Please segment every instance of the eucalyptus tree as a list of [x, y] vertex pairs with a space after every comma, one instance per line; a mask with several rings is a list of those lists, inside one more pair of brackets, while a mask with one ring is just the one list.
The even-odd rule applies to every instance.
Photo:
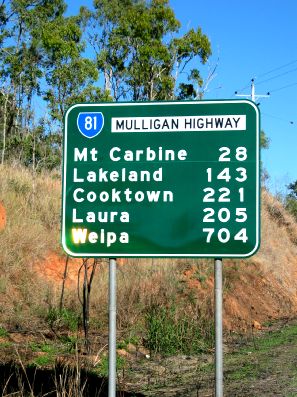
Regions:
[[[182, 36], [176, 37], [181, 26], [167, 0], [94, 0], [94, 12], [90, 12], [90, 22], [88, 32], [89, 39], [95, 51], [98, 70], [104, 74], [105, 83], [104, 88], [111, 93], [112, 97], [116, 100], [126, 99], [131, 100], [159, 100], [175, 98], [180, 90], [179, 85], [182, 72], [195, 61], [205, 63], [211, 54], [211, 47], [207, 36], [203, 34], [200, 28], [196, 30], [192, 29]], [[181, 86], [183, 97], [187, 97], [186, 87]], [[199, 73], [195, 66], [195, 74]]]
[[[4, 97], [4, 105], [1, 114], [3, 132], [1, 141], [2, 149], [2, 163], [4, 159], [5, 148], [8, 154], [14, 152], [18, 159], [22, 161], [28, 135], [32, 132], [34, 120], [33, 98], [41, 95], [41, 84], [43, 76], [43, 67], [40, 43], [40, 37], [45, 21], [53, 20], [64, 13], [66, 6], [63, 0], [10, 0], [2, 2], [0, 9], [0, 23], [1, 27], [0, 42], [0, 91]], [[12, 122], [8, 122], [12, 117]]]
[[[39, 137], [42, 130], [45, 135], [56, 130], [58, 138], [55, 142], [61, 142], [61, 125], [65, 109], [75, 101], [88, 101], [97, 100], [103, 96], [100, 89], [92, 84], [98, 77], [98, 72], [93, 62], [81, 55], [84, 48], [80, 26], [82, 22], [81, 16], [65, 17], [66, 3], [62, 0], [9, 0], [1, 2], [0, 11], [0, 89], [3, 105], [0, 117], [0, 121], [3, 132], [1, 142], [2, 150], [1, 161], [4, 161], [5, 147], [8, 153], [16, 152], [21, 162], [27, 162], [25, 153], [28, 153], [28, 143], [36, 141], [35, 132]], [[40, 112], [48, 112], [40, 98], [45, 99], [53, 124], [48, 130], [38, 127], [35, 119], [45, 115]], [[8, 129], [9, 111], [13, 118], [12, 128]], [[36, 103], [40, 105], [42, 111], [35, 112]], [[41, 138], [41, 142], [45, 141], [45, 137]]]

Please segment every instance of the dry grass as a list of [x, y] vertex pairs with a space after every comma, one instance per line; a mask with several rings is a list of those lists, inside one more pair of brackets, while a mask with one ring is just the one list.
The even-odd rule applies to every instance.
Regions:
[[47, 252], [58, 248], [59, 234], [60, 201], [59, 194], [59, 182], [45, 174], [33, 176], [31, 172], [22, 168], [0, 166], [0, 199], [6, 210], [7, 223], [5, 229], [0, 232], [1, 249], [0, 254], [0, 278], [1, 306], [4, 316], [14, 323], [24, 320], [31, 308], [39, 305], [40, 291], [47, 294], [47, 287], [34, 276], [32, 268], [33, 262], [44, 258]]
[[[45, 318], [50, 307], [58, 307], [62, 280], [50, 280], [42, 276], [42, 266], [37, 276], [35, 263], [43, 261], [51, 252], [60, 252], [60, 181], [49, 174], [38, 174], [34, 177], [28, 169], [7, 167], [0, 168], [0, 199], [7, 211], [7, 225], [0, 235], [2, 249], [0, 253], [0, 285], [1, 297], [0, 322], [5, 323], [10, 327], [39, 327], [40, 317]], [[201, 312], [201, 303], [197, 304], [197, 299], [189, 304], [189, 292], [183, 275], [186, 270], [196, 266], [198, 262], [193, 260], [153, 259], [131, 259], [118, 266], [118, 329], [123, 338], [136, 333], [141, 334], [144, 327], [144, 314], [151, 305], [167, 306], [171, 303], [175, 305], [180, 316], [185, 312]], [[106, 330], [108, 315], [108, 263], [104, 259], [99, 265], [94, 279], [91, 298], [91, 322], [97, 329]], [[68, 288], [65, 292], [64, 306], [79, 313], [81, 309], [75, 288]], [[206, 261], [200, 261], [199, 273], [201, 277], [203, 264]], [[204, 315], [213, 313], [211, 309], [206, 311]], [[207, 273], [202, 279], [208, 278]]]
[[45, 252], [57, 249], [59, 238], [60, 198], [59, 191], [60, 189], [58, 181], [45, 174], [38, 175], [34, 178], [30, 171], [20, 168], [2, 167], [0, 169], [0, 199], [7, 211], [7, 225], [5, 229], [1, 234], [1, 243], [5, 250], [1, 250], [1, 254], [0, 261], [6, 265], [15, 264], [28, 267], [33, 258], [43, 258]]
[[[39, 325], [41, 320], [45, 318], [49, 308], [58, 307], [62, 282], [62, 272], [59, 278], [52, 279], [44, 274], [40, 265], [38, 275], [33, 264], [39, 262], [45, 264], [44, 260], [51, 253], [62, 255], [60, 244], [60, 181], [51, 174], [39, 174], [34, 177], [28, 170], [5, 166], [0, 169], [0, 199], [7, 211], [7, 226], [0, 234], [0, 294], [0, 323], [30, 327]], [[118, 322], [119, 338], [145, 337], [145, 315], [150, 307], [157, 306], [167, 308], [174, 305], [177, 318], [187, 314], [196, 319], [198, 327], [205, 327], [213, 321], [213, 260], [173, 259], [129, 259], [118, 265]], [[225, 323], [236, 327], [238, 321], [253, 321], [251, 309], [245, 307], [250, 301], [243, 286], [253, 283], [247, 290], [253, 295], [255, 311], [264, 311], [269, 304], [274, 304], [281, 308], [282, 302], [290, 302], [286, 309], [294, 308], [294, 299], [297, 307], [297, 261], [297, 226], [293, 219], [284, 209], [280, 203], [264, 190], [262, 194], [262, 243], [260, 251], [255, 257], [245, 260], [225, 260], [224, 282], [225, 298], [231, 297], [233, 307], [226, 306], [227, 316], [242, 312], [242, 319]], [[108, 311], [108, 261], [102, 260], [97, 269], [92, 288], [91, 299], [91, 328], [106, 334]], [[77, 296], [76, 284], [73, 282], [66, 287], [64, 306], [80, 314], [81, 309]], [[275, 300], [268, 300], [268, 295], [273, 295]], [[286, 311], [279, 309], [279, 314]]]

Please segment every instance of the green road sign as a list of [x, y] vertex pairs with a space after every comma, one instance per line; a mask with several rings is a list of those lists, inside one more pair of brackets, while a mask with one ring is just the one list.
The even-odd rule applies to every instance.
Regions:
[[245, 100], [223, 101], [118, 103], [82, 104], [72, 106], [67, 112], [65, 118], [62, 221], [62, 246], [69, 255], [79, 257], [244, 257], [254, 254], [259, 245], [259, 111], [254, 103]]

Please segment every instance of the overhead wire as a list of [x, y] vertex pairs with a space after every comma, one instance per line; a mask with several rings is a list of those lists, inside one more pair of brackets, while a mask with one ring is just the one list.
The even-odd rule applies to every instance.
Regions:
[[288, 123], [292, 125], [294, 124], [294, 121], [282, 118], [282, 117], [277, 116], [269, 114], [265, 112], [261, 112], [261, 115], [263, 115], [271, 117], [282, 121]]
[[270, 81], [277, 78], [281, 77], [287, 74], [291, 73], [295, 71], [297, 71], [297, 67], [295, 68], [290, 70], [282, 73], [275, 76], [273, 76], [267, 79], [263, 80], [259, 82], [257, 82], [258, 86], [260, 84], [266, 83], [264, 82]]
[[248, 83], [248, 84], [241, 88], [242, 89], [236, 90], [236, 91], [232, 93], [231, 98], [234, 97], [237, 92], [241, 92], [247, 88], [250, 87], [250, 83]]
[[283, 65], [270, 70], [261, 74], [257, 76], [258, 78], [274, 72], [281, 69], [291, 65], [297, 62], [297, 59], [296, 59], [292, 61]]
[[[272, 69], [266, 72], [260, 74], [255, 78], [263, 77], [278, 71], [296, 63], [297, 59], [294, 60], [285, 64]], [[297, 71], [297, 67], [283, 72], [276, 75], [263, 80], [257, 81], [257, 85], [279, 78], [283, 76], [294, 72]], [[282, 117], [277, 116], [261, 112], [261, 114], [270, 117], [277, 119], [289, 124], [294, 125], [294, 121], [282, 118]], [[269, 95], [271, 93], [277, 92], [281, 90], [289, 88], [293, 86], [297, 85], [297, 82], [294, 82], [275, 89], [269, 91]], [[239, 91], [239, 92], [244, 90], [249, 87], [249, 84], [234, 93], [233, 96]]]
[[271, 90], [270, 89], [270, 93], [279, 91], [293, 86], [297, 85], [297, 82], [291, 84], [289, 84], [282, 87]]

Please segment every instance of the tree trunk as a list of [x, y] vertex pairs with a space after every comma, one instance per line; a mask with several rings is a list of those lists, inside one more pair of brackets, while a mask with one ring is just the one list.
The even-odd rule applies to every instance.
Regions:
[[65, 265], [63, 279], [62, 283], [62, 287], [60, 299], [59, 310], [61, 312], [63, 308], [64, 292], [65, 288], [65, 284], [67, 276], [68, 268], [69, 257], [67, 254]]
[[104, 77], [105, 81], [104, 86], [105, 91], [109, 91], [107, 92], [111, 93], [111, 75], [110, 70], [109, 72], [107, 68], [105, 68], [104, 71]]
[[2, 150], [1, 163], [3, 166], [4, 162], [5, 155], [6, 143], [6, 133], [7, 115], [7, 108], [8, 98], [8, 94], [7, 94], [3, 96], [5, 96], [4, 107], [3, 124], [3, 145]]
[[[83, 263], [80, 269], [79, 274], [80, 276], [80, 271], [84, 268], [84, 273], [83, 290], [82, 301], [79, 295], [79, 299], [82, 305], [83, 311], [83, 324], [85, 340], [85, 347], [88, 354], [90, 352], [89, 329], [89, 323], [90, 303], [91, 287], [97, 264], [97, 260], [94, 260], [91, 266], [92, 268], [90, 278], [88, 274], [89, 267], [88, 266], [88, 260], [84, 258]], [[78, 282], [79, 284], [79, 279]]]

